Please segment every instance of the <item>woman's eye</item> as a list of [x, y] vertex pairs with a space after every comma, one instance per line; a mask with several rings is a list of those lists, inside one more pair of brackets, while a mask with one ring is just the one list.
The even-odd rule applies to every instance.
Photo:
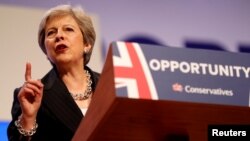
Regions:
[[67, 29], [66, 27], [66, 31], [74, 31], [73, 28], [68, 27]]
[[56, 31], [48, 31], [46, 35], [48, 36], [52, 36], [55, 32]]

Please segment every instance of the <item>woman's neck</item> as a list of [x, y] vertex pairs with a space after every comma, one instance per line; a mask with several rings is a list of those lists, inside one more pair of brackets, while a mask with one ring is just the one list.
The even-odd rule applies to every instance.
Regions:
[[79, 66], [75, 66], [64, 68], [65, 69], [59, 68], [58, 72], [62, 80], [65, 84], [70, 92], [75, 93], [81, 93], [85, 91], [86, 87], [86, 75], [84, 70], [84, 66], [82, 65], [77, 65]]

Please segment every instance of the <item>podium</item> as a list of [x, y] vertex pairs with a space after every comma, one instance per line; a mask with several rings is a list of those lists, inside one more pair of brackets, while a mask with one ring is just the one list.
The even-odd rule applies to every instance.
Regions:
[[88, 110], [72, 140], [75, 141], [97, 141], [101, 140], [110, 141], [208, 141], [208, 129], [209, 125], [250, 125], [250, 107], [249, 109], [250, 81], [249, 77], [250, 73], [250, 55], [242, 53], [233, 53], [217, 51], [178, 48], [123, 42], [113, 42], [109, 49], [102, 73]]

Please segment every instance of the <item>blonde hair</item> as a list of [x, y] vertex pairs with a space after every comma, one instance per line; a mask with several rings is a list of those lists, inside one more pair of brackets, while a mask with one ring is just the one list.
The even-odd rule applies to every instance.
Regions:
[[71, 5], [59, 5], [57, 6], [52, 8], [47, 11], [41, 21], [39, 26], [38, 35], [38, 42], [40, 47], [45, 54], [46, 54], [45, 43], [44, 45], [45, 35], [45, 28], [48, 21], [49, 20], [59, 16], [64, 16], [69, 15], [73, 17], [77, 23], [81, 31], [83, 36], [83, 40], [84, 44], [91, 45], [91, 49], [84, 53], [84, 65], [88, 64], [89, 61], [91, 56], [95, 41], [96, 37], [96, 35], [91, 18], [88, 16], [80, 6], [76, 7], [72, 7]]

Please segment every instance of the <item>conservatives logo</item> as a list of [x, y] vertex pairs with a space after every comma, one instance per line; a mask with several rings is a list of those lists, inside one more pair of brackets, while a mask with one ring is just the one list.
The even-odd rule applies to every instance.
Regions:
[[176, 92], [183, 92], [183, 86], [181, 84], [177, 83], [176, 83], [172, 85], [172, 90]]
[[233, 90], [229, 90], [220, 88], [210, 88], [196, 87], [189, 85], [187, 85], [183, 86], [182, 84], [178, 83], [174, 83], [172, 86], [172, 90], [175, 92], [183, 92], [183, 91], [188, 94], [200, 94], [209, 95], [207, 94], [211, 95], [226, 96], [232, 96], [234, 95]]

